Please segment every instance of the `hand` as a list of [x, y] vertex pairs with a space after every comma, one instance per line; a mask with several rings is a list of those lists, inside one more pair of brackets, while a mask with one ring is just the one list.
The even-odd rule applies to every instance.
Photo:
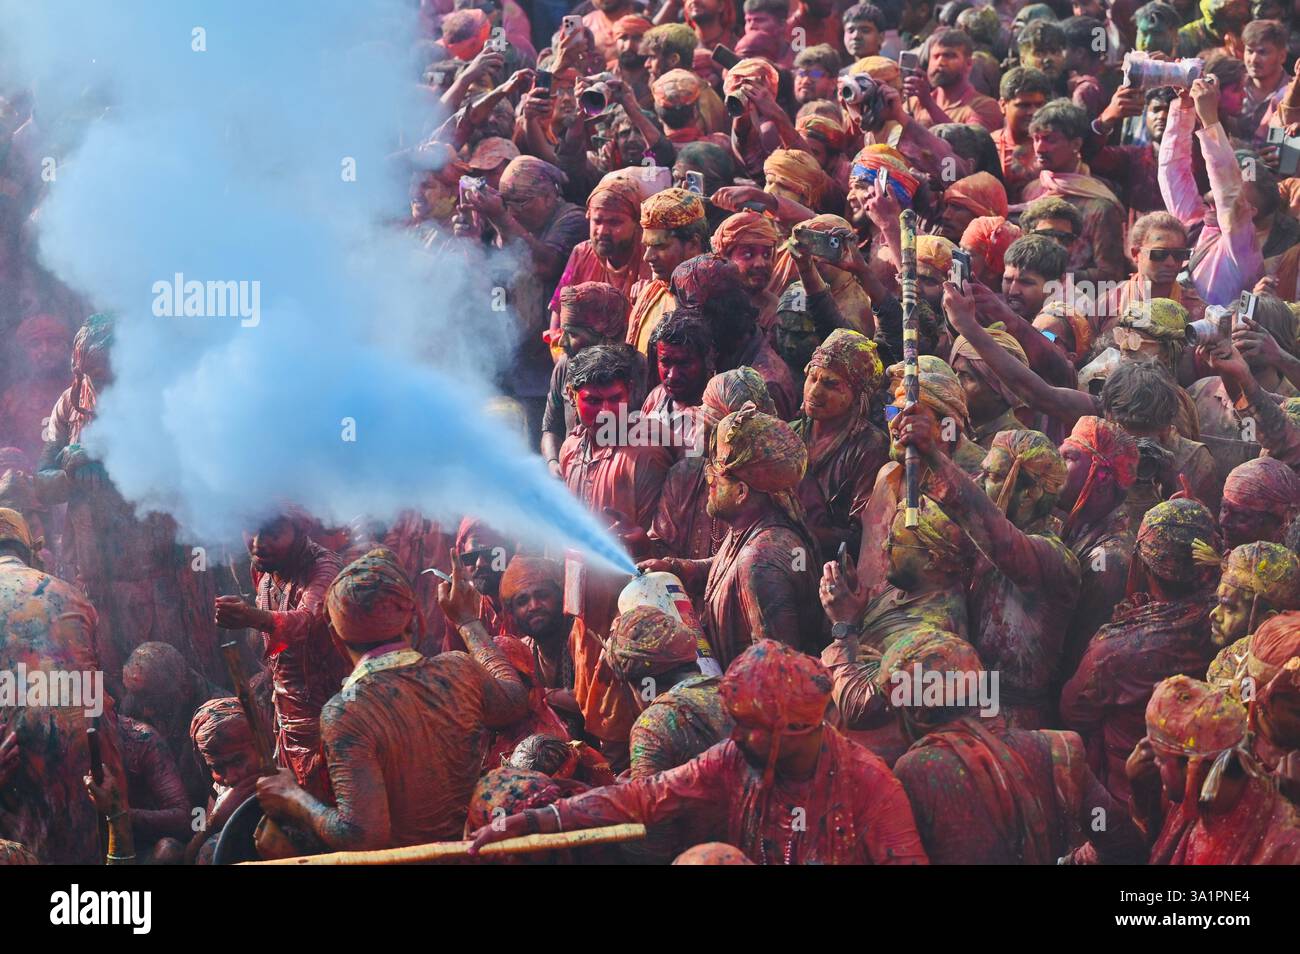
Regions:
[[1125, 774], [1134, 787], [1149, 786], [1159, 781], [1159, 770], [1155, 762], [1154, 750], [1148, 737], [1144, 736], [1137, 744], [1126, 760], [1125, 767]]
[[1277, 342], [1269, 332], [1256, 322], [1247, 318], [1242, 318], [1245, 327], [1234, 327], [1231, 337], [1233, 346], [1248, 361], [1253, 358], [1257, 365], [1262, 363], [1275, 368], [1283, 359], [1283, 352]]
[[928, 107], [934, 104], [933, 89], [925, 73], [918, 71], [906, 75], [903, 80], [903, 91], [907, 96], [914, 97], [922, 106]]
[[914, 447], [922, 458], [931, 459], [939, 454], [938, 422], [933, 412], [918, 402], [905, 407], [890, 423], [890, 429], [896, 444], [902, 447]]
[[767, 210], [775, 213], [777, 206], [776, 198], [760, 189], [750, 186], [726, 186], [715, 191], [709, 200], [714, 206], [725, 211], [736, 212], [741, 211], [744, 204], [748, 202], [761, 202]]
[[548, 469], [553, 477], [563, 480], [563, 470], [558, 459], [553, 460], [548, 460], [547, 463]]
[[1279, 285], [1277, 276], [1266, 274], [1259, 279], [1252, 290], [1255, 295], [1268, 294], [1276, 297]]
[[842, 574], [838, 561], [827, 562], [824, 566], [819, 591], [820, 598], [824, 611], [832, 623], [855, 623], [861, 619], [868, 601], [864, 590], [860, 586], [852, 558], [851, 557]]
[[954, 283], [945, 281], [942, 303], [944, 312], [955, 331], [962, 335], [966, 335], [967, 331], [979, 326], [978, 307], [972, 288], [962, 291]]
[[535, 80], [535, 72], [531, 69], [526, 68], [518, 70], [509, 77], [505, 83], [500, 87], [500, 91], [507, 97], [529, 90]]
[[[911, 122], [911, 118], [906, 109], [902, 94], [891, 86], [881, 86], [883, 107], [882, 114], [885, 120], [894, 120], [905, 126]], [[866, 132], [870, 130], [862, 130]]]
[[857, 237], [853, 230], [838, 227], [830, 230], [830, 234], [840, 236], [842, 243], [842, 253], [839, 261], [826, 261], [830, 266], [858, 275], [865, 273], [867, 269], [867, 265], [859, 247]]
[[281, 767], [275, 774], [258, 778], [256, 785], [256, 793], [259, 803], [266, 815], [274, 819], [291, 818], [299, 793], [303, 791], [292, 771]]
[[464, 195], [464, 206], [471, 210], [480, 212], [490, 220], [497, 221], [505, 217], [506, 209], [501, 194], [490, 186], [484, 186], [483, 188], [466, 191]]
[[504, 58], [501, 53], [489, 50], [485, 47], [474, 58], [464, 72], [463, 77], [467, 82], [477, 79], [504, 68]]
[[1211, 347], [1201, 346], [1197, 348], [1197, 354], [1210, 369], [1224, 379], [1235, 382], [1240, 386], [1254, 378], [1247, 363], [1242, 355], [1231, 342], [1221, 342]]
[[104, 779], [102, 784], [96, 784], [91, 774], [84, 775], [83, 779], [88, 795], [99, 814], [106, 817], [118, 815], [127, 808], [124, 792], [125, 787], [117, 773], [111, 770], [109, 762], [105, 759], [104, 768]]
[[1193, 103], [1203, 126], [1208, 128], [1218, 123], [1219, 119], [1218, 109], [1220, 100], [1220, 90], [1216, 77], [1210, 73], [1203, 77], [1193, 81], [1190, 92]]
[[16, 772], [21, 760], [21, 752], [19, 748], [16, 732], [11, 729], [0, 733], [0, 788], [4, 787], [12, 778]]
[[471, 833], [473, 843], [467, 852], [471, 856], [477, 856], [482, 847], [491, 843], [521, 837], [532, 833], [527, 819], [523, 813], [509, 815], [503, 819], [497, 819]]
[[747, 105], [759, 118], [778, 119], [782, 111], [770, 89], [766, 84], [755, 80], [743, 83], [743, 96]]
[[676, 561], [670, 558], [653, 558], [637, 562], [637, 566], [638, 570], [642, 570], [647, 573], [656, 572], [666, 572], [676, 575]]
[[457, 628], [479, 618], [482, 596], [465, 575], [462, 563], [454, 548], [450, 550], [452, 583], [441, 582], [438, 587], [437, 600], [446, 617]]
[[877, 177], [874, 188], [868, 189], [863, 202], [864, 209], [871, 220], [880, 230], [898, 223], [901, 207], [893, 190], [882, 184], [881, 180]]
[[1258, 151], [1261, 161], [1269, 168], [1276, 173], [1280, 163], [1280, 146], [1277, 144], [1263, 144], [1258, 147]]
[[270, 613], [247, 603], [239, 596], [228, 595], [215, 597], [214, 606], [214, 621], [219, 628], [234, 629], [253, 628], [268, 632], [274, 627]]
[[522, 111], [526, 121], [535, 121], [541, 123], [549, 122], [554, 112], [554, 99], [548, 90], [538, 89], [531, 89], [524, 96], [522, 102]]
[[1110, 127], [1128, 117], [1141, 115], [1145, 109], [1145, 94], [1143, 90], [1133, 87], [1119, 86], [1110, 102], [1102, 112], [1098, 120], [1103, 126]]

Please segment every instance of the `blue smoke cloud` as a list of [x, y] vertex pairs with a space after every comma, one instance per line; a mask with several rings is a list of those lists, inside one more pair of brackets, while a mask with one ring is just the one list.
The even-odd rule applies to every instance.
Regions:
[[[490, 273], [510, 264], [428, 253], [392, 223], [409, 204], [409, 165], [392, 157], [424, 138], [437, 120], [412, 54], [418, 4], [407, 0], [98, 3], [7, 0], [0, 4], [5, 72], [34, 89], [38, 134], [79, 126], [77, 147], [61, 157], [39, 213], [40, 253], [46, 265], [91, 301], [120, 315], [112, 357], [116, 380], [100, 394], [99, 415], [84, 438], [129, 501], [176, 516], [188, 539], [226, 543], [284, 502], [295, 501], [331, 523], [367, 513], [385, 520], [411, 507], [446, 522], [468, 512], [533, 542], [565, 543], [628, 570], [623, 551], [510, 430], [480, 410], [492, 395], [488, 383], [515, 341], [511, 315], [494, 309]], [[165, 315], [177, 275], [186, 281], [243, 283], [244, 303], [259, 309], [225, 317]], [[102, 100], [109, 106], [82, 129], [75, 121]]]

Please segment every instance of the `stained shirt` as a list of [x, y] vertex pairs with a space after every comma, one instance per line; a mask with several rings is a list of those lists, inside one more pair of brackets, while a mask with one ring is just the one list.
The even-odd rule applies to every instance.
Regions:
[[1064, 724], [1083, 735], [1088, 747], [1090, 764], [1108, 791], [1125, 804], [1131, 791], [1124, 764], [1139, 740], [1146, 734], [1145, 711], [1156, 683], [1178, 673], [1200, 678], [1217, 652], [1209, 637], [1209, 614], [1215, 604], [1214, 597], [1203, 594], [1174, 601], [1151, 601], [1145, 593], [1138, 593], [1117, 608], [1111, 622], [1101, 628], [1091, 640], [1076, 671], [1062, 689], [1060, 704]]
[[734, 845], [759, 864], [927, 864], [927, 858], [918, 836], [911, 809], [901, 785], [879, 758], [825, 725], [821, 752], [812, 777], [801, 782], [777, 777], [770, 792], [760, 791], [763, 769], [751, 766], [733, 741], [724, 741], [683, 765], [664, 773], [594, 790], [556, 803], [565, 830], [626, 822], [654, 823], [692, 814], [707, 815], [714, 830], [714, 839]]

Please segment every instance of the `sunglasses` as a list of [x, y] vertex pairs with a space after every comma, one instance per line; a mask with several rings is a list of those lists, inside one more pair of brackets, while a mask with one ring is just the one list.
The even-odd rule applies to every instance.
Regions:
[[795, 73], [797, 77], [804, 78], [821, 79], [828, 76], [827, 70], [817, 68], [806, 68], [804, 69], [797, 69]]
[[1191, 248], [1173, 248], [1169, 249], [1153, 248], [1144, 248], [1152, 262], [1160, 263], [1165, 261], [1172, 256], [1176, 261], [1181, 262], [1188, 260], [1192, 252]]
[[1039, 229], [1032, 232], [1033, 235], [1049, 238], [1067, 244], [1072, 243], [1076, 238], [1075, 234], [1071, 232], [1053, 229]]
[[463, 552], [459, 556], [462, 566], [468, 568], [472, 568], [482, 559], [486, 559], [490, 560], [493, 556], [494, 548], [487, 547]]

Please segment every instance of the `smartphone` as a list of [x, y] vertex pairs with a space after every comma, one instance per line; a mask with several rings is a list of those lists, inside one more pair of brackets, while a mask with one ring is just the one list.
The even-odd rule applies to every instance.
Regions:
[[879, 191], [882, 195], [889, 189], [889, 174], [888, 169], [882, 168], [878, 171], [877, 178], [877, 182]]
[[846, 573], [848, 555], [846, 542], [841, 542], [837, 552], [836, 560], [841, 574]]
[[1257, 300], [1257, 296], [1253, 293], [1248, 291], [1243, 291], [1240, 298], [1235, 324], [1236, 327], [1245, 327], [1245, 319], [1254, 320], [1255, 309]]
[[534, 75], [533, 88], [539, 90], [544, 90], [549, 94], [552, 87], [553, 72], [544, 70], [536, 70]]
[[920, 59], [918, 54], [913, 51], [902, 51], [899, 56], [899, 65], [901, 72], [905, 75], [914, 75], [920, 72]]
[[724, 69], [729, 70], [743, 59], [732, 49], [722, 44], [718, 44], [714, 48], [711, 55], [712, 60]]
[[843, 240], [841, 236], [810, 228], [800, 229], [796, 228], [793, 234], [796, 241], [800, 247], [816, 257], [829, 261], [836, 262], [840, 260], [843, 250]]
[[686, 172], [686, 190], [702, 197], [704, 196], [704, 178], [702, 172], [692, 171]]
[[965, 284], [971, 273], [971, 262], [970, 255], [967, 251], [955, 248], [952, 252], [952, 261], [950, 271], [950, 280], [961, 291], [965, 291]]
[[563, 16], [561, 23], [561, 32], [566, 36], [572, 36], [580, 32], [582, 28], [582, 17], [574, 15]]
[[461, 175], [458, 186], [459, 201], [463, 204], [467, 193], [476, 192], [486, 187], [487, 183], [485, 178]]
[[1048, 330], [1044, 329], [1040, 329], [1040, 334], [1048, 340], [1054, 342], [1057, 340], [1056, 334]]

